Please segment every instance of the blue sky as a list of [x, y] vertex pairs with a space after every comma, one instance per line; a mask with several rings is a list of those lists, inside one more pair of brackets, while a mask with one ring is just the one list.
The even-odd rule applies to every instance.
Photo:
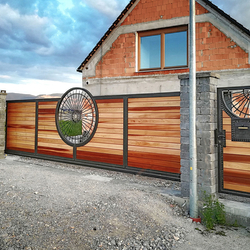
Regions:
[[[75, 71], [78, 67], [120, 13], [129, 2], [129, 0], [0, 0], [0, 88], [9, 92], [32, 94], [36, 95], [41, 94], [62, 93], [72, 87], [81, 87], [81, 74]], [[250, 30], [249, 15], [250, 17], [250, 0], [213, 0], [212, 2], [236, 19]]]

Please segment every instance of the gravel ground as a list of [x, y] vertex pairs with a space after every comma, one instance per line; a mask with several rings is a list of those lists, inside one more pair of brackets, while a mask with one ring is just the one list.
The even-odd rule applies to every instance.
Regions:
[[102, 170], [16, 156], [10, 156], [0, 161], [0, 250], [33, 249], [67, 249], [71, 250], [78, 249], [133, 249], [137, 250], [162, 249], [242, 249], [249, 249], [250, 241], [250, 230], [242, 228], [218, 228], [214, 231], [208, 233], [203, 226], [191, 222], [183, 208], [178, 206], [170, 197], [162, 194], [170, 191], [177, 192], [180, 188], [178, 183], [164, 180]]

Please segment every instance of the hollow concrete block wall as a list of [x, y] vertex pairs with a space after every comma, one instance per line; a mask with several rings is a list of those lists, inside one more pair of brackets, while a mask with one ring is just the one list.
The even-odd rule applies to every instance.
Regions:
[[[216, 128], [217, 124], [217, 87], [219, 76], [213, 73], [208, 72], [198, 73], [196, 77], [196, 91], [197, 89], [196, 98], [196, 111], [197, 115], [196, 119], [197, 137], [197, 180], [198, 196], [201, 198], [205, 190], [207, 194], [217, 194], [218, 190], [218, 168], [217, 159], [218, 157], [217, 148], [215, 144], [214, 132]], [[190, 170], [189, 161], [189, 75], [179, 75], [180, 82], [181, 114], [181, 191], [183, 197], [189, 197], [190, 191], [189, 168]]]

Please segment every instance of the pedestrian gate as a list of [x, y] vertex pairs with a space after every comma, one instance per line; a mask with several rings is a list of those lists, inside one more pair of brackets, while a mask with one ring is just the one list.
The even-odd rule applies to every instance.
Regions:
[[216, 141], [218, 145], [219, 173], [219, 192], [231, 193], [246, 196], [250, 196], [250, 87], [236, 87], [234, 88], [222, 88], [218, 89], [218, 127], [216, 135]]

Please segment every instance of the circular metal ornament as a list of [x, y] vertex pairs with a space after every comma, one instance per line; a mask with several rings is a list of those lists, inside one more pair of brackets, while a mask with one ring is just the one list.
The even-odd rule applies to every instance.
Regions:
[[244, 88], [246, 89], [239, 89], [227, 90], [222, 92], [222, 96], [224, 104], [229, 112], [235, 117], [244, 118], [250, 118], [250, 89]]
[[56, 126], [59, 134], [62, 140], [68, 145], [77, 147], [82, 146], [88, 143], [93, 137], [96, 131], [98, 123], [98, 110], [97, 105], [93, 97], [89, 91], [85, 89], [81, 88], [73, 88], [65, 92], [57, 104], [55, 116]]

